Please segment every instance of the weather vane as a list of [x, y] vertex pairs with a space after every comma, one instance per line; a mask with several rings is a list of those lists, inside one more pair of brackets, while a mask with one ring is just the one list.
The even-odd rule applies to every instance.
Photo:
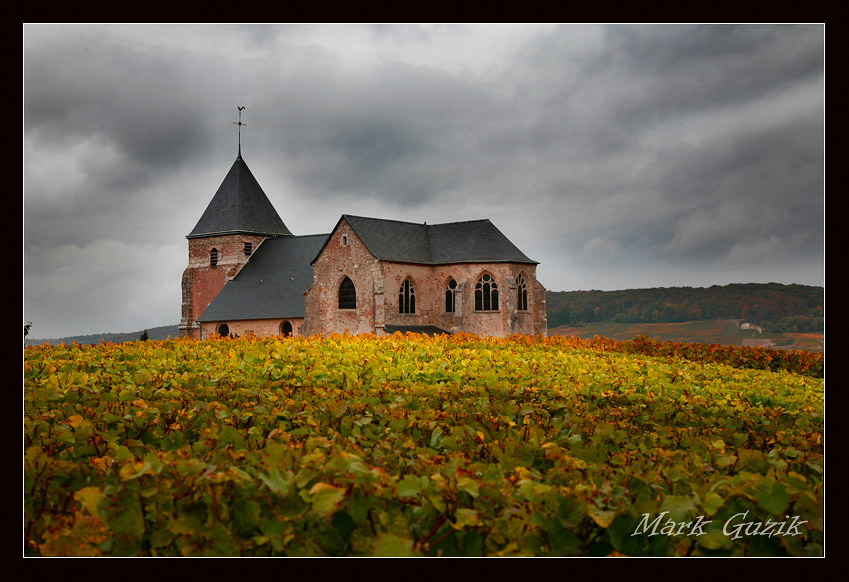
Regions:
[[232, 123], [238, 125], [238, 153], [241, 158], [241, 141], [240, 137], [241, 133], [241, 126], [247, 125], [241, 122], [241, 112], [246, 108], [243, 106], [237, 106], [239, 113], [239, 120]]

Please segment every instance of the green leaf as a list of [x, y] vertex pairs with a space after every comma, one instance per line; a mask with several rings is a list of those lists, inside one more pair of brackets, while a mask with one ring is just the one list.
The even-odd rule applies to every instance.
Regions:
[[774, 515], [782, 515], [788, 509], [790, 502], [790, 496], [783, 484], [772, 479], [767, 478], [762, 481], [758, 487], [757, 496], [758, 506]]
[[257, 529], [261, 508], [260, 504], [256, 501], [251, 499], [242, 499], [233, 503], [233, 518], [236, 529], [240, 535], [247, 537]]
[[418, 478], [416, 476], [408, 474], [404, 476], [404, 478], [397, 482], [396, 491], [397, 496], [402, 498], [418, 496], [421, 488]]
[[703, 507], [707, 516], [711, 516], [715, 515], [718, 509], [722, 507], [725, 501], [719, 494], [711, 491], [706, 494], [702, 503], [702, 507]]
[[665, 497], [661, 505], [660, 512], [669, 511], [668, 519], [677, 522], [685, 521], [688, 515], [696, 511], [696, 506], [692, 499], [688, 497], [670, 495]]
[[290, 492], [290, 487], [288, 481], [282, 477], [276, 469], [272, 469], [269, 474], [260, 474], [258, 475], [260, 479], [273, 493], [279, 497], [287, 497]]
[[342, 404], [332, 409], [331, 412], [333, 418], [339, 418], [344, 415], [348, 408], [348, 403], [347, 401]]
[[698, 545], [709, 550], [717, 550], [725, 548], [727, 549], [733, 547], [732, 539], [728, 535], [723, 534], [721, 530], [708, 530], [710, 531], [705, 531], [703, 535], [698, 535], [696, 539]]
[[474, 498], [478, 497], [479, 493], [478, 485], [476, 481], [468, 477], [463, 477], [457, 480], [457, 485], [458, 489], [467, 493]]
[[736, 455], [718, 454], [715, 457], [715, 467], [722, 469], [734, 465], [738, 459]]
[[414, 549], [414, 544], [413, 540], [396, 536], [391, 534], [380, 534], [375, 541], [374, 555], [380, 557], [411, 557], [420, 555]]
[[430, 444], [430, 448], [435, 448], [440, 441], [443, 433], [442, 429], [438, 425], [433, 431], [431, 435]]
[[311, 497], [312, 509], [315, 513], [322, 517], [327, 517], [333, 514], [337, 510], [339, 505], [345, 497], [345, 489], [339, 488], [327, 483], [319, 482], [312, 487], [309, 492]]

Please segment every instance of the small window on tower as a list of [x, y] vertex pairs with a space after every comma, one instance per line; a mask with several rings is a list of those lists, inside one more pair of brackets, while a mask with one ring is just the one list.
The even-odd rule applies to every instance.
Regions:
[[218, 262], [218, 251], [216, 248], [212, 248], [210, 252], [210, 266], [215, 267], [217, 266]]
[[250, 256], [252, 253], [252, 242], [245, 242], [244, 245], [244, 252], [245, 256]]

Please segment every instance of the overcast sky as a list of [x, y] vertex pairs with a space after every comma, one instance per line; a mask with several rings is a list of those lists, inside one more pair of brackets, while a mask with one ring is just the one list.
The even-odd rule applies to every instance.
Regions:
[[529, 257], [540, 262], [538, 278], [550, 290], [616, 289], [760, 282], [824, 285], [824, 25], [352, 25], [27, 25], [23, 27], [24, 318], [33, 322], [32, 337], [43, 338], [103, 332], [127, 332], [180, 322], [181, 274], [187, 263], [187, 238], [237, 156], [237, 106], [243, 106], [242, 156], [293, 234], [328, 233], [342, 213], [432, 223], [488, 218]]

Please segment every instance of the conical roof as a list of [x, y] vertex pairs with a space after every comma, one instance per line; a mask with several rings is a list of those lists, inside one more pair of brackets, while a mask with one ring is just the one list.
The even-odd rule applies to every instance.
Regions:
[[270, 236], [292, 235], [278, 214], [244, 161], [240, 154], [231, 168], [197, 224], [187, 238], [197, 238], [230, 234], [256, 234]]

